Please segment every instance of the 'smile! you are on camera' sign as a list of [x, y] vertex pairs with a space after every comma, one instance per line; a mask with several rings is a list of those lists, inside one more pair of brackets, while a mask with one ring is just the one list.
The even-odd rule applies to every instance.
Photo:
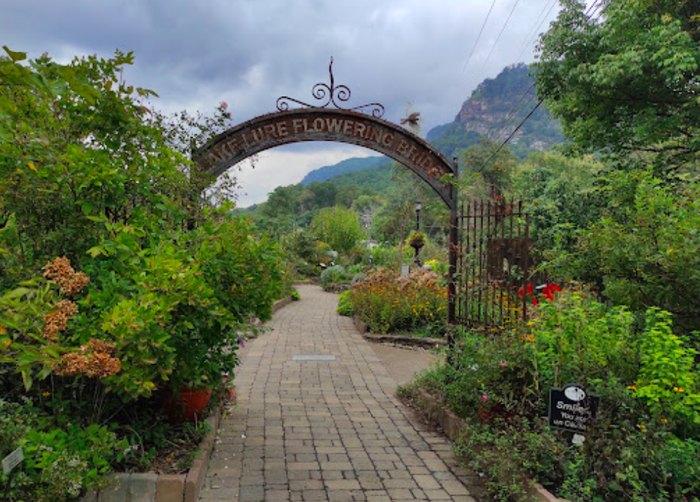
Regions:
[[585, 433], [588, 427], [595, 418], [599, 402], [599, 397], [588, 394], [583, 387], [577, 384], [570, 384], [561, 389], [551, 389], [549, 403], [549, 426], [577, 433]]

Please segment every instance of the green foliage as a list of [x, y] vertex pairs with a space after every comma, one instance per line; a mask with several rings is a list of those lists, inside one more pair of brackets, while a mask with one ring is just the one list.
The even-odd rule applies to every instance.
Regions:
[[467, 200], [479, 199], [500, 196], [510, 188], [512, 174], [517, 164], [517, 160], [507, 147], [497, 152], [500, 145], [483, 138], [479, 143], [468, 148], [462, 153], [460, 161], [464, 168], [459, 181], [460, 187], [466, 196]]
[[697, 5], [689, 0], [652, 2], [630, 0], [606, 2], [599, 20], [588, 18], [584, 12], [585, 4], [577, 0], [567, 0], [549, 31], [541, 39], [539, 60], [535, 73], [539, 94], [545, 98], [554, 115], [561, 119], [567, 136], [583, 147], [621, 152], [639, 148], [665, 154], [665, 158], [676, 163], [696, 157], [700, 144], [698, 131], [697, 74], [700, 63], [700, 36], [697, 27]]
[[[79, 58], [64, 66], [43, 57], [25, 64], [15, 52], [6, 51], [10, 58], [0, 58], [0, 288], [0, 385], [5, 399], [29, 403], [25, 406], [0, 404], [0, 420], [8, 413], [12, 422], [0, 432], [2, 451], [17, 443], [25, 446], [25, 469], [16, 480], [14, 500], [63, 500], [94, 484], [116, 461], [125, 444], [113, 434], [140, 436], [146, 423], [133, 419], [142, 408], [158, 407], [156, 396], [172, 387], [218, 387], [223, 371], [230, 372], [237, 362], [236, 350], [239, 331], [248, 330], [251, 317], [268, 318], [271, 305], [289, 285], [279, 245], [254, 235], [250, 222], [229, 216], [230, 208], [212, 211], [203, 190], [209, 183], [188, 160], [191, 147], [225, 126], [230, 117], [223, 103], [212, 116], [181, 114], [169, 118], [145, 108], [144, 99], [155, 94], [123, 83], [122, 67], [132, 62], [132, 54], [117, 53], [113, 59]], [[150, 421], [159, 421], [158, 413], [151, 413]], [[109, 422], [109, 429], [95, 424]]]
[[407, 277], [401, 277], [387, 271], [379, 271], [368, 275], [367, 279], [356, 284], [352, 287], [349, 299], [354, 313], [365, 323], [372, 332], [383, 333], [412, 329], [443, 320], [446, 310], [446, 288], [440, 283], [436, 274], [425, 271], [414, 272]]
[[349, 273], [343, 265], [334, 265], [323, 270], [320, 276], [321, 285], [324, 290], [330, 290], [339, 285], [346, 284], [350, 284], [353, 275]]
[[557, 276], [571, 276], [576, 267], [571, 263], [576, 257], [571, 254], [582, 233], [599, 218], [607, 205], [607, 197], [604, 191], [598, 188], [597, 178], [603, 170], [603, 164], [590, 157], [569, 157], [553, 152], [534, 153], [517, 167], [513, 177], [512, 187], [514, 198], [525, 201], [525, 209], [530, 215], [530, 230], [539, 264], [546, 260], [547, 269]]
[[[472, 467], [487, 474], [487, 486], [493, 498], [523, 500], [522, 484], [525, 475], [537, 479], [570, 500], [692, 500], [700, 495], [700, 486], [697, 462], [687, 460], [698, 454], [697, 397], [698, 384], [694, 350], [672, 333], [669, 313], [650, 308], [644, 328], [636, 326], [629, 311], [622, 307], [608, 307], [581, 292], [563, 292], [555, 301], [542, 303], [535, 310], [533, 320], [489, 337], [462, 330], [447, 358], [452, 364], [443, 363], [419, 380], [420, 385], [442, 396], [451, 409], [469, 421], [469, 426], [458, 447], [466, 456]], [[577, 381], [601, 399], [596, 419], [586, 432], [583, 447], [571, 448], [569, 433], [548, 429], [540, 418], [545, 414], [549, 389]]]
[[359, 241], [366, 237], [359, 218], [355, 212], [341, 207], [335, 207], [331, 208], [324, 208], [314, 217], [310, 225], [311, 229], [318, 238], [329, 245], [334, 250], [340, 253], [349, 253], [355, 248]]
[[647, 171], [611, 174], [605, 188], [612, 194], [610, 201], [611, 210], [582, 235], [580, 243], [580, 274], [586, 277], [601, 277], [605, 295], [617, 303], [628, 305], [638, 311], [655, 305], [675, 314], [678, 325], [688, 331], [700, 328], [700, 257], [696, 251], [700, 246], [700, 191], [700, 183], [678, 181], [675, 186], [664, 182]]
[[[123, 454], [127, 446], [124, 440], [117, 441], [114, 433], [109, 431], [106, 427], [94, 424], [83, 427], [71, 425], [66, 429], [54, 427], [47, 416], [38, 415], [37, 410], [27, 405], [16, 405], [0, 400], [0, 416], [5, 425], [0, 431], [0, 455], [5, 456], [18, 445], [22, 447], [25, 459], [16, 469], [18, 473], [12, 482], [9, 494], [10, 500], [64, 501], [77, 497], [84, 489], [98, 486], [111, 464]], [[0, 478], [5, 486], [9, 475], [1, 474]]]
[[542, 388], [559, 387], [571, 382], [577, 382], [585, 385], [614, 374], [624, 382], [632, 382], [636, 373], [633, 328], [633, 318], [630, 312], [623, 307], [606, 308], [603, 304], [592, 299], [588, 295], [578, 292], [562, 292], [554, 302], [543, 302], [538, 315], [532, 322], [532, 329], [535, 339], [534, 353], [536, 368]]
[[338, 305], [336, 310], [339, 315], [345, 316], [352, 317], [354, 313], [353, 305], [350, 298], [351, 292], [350, 290], [346, 290], [338, 295]]
[[647, 311], [645, 328], [640, 337], [640, 368], [636, 391], [636, 396], [642, 400], [657, 417], [662, 417], [673, 422], [688, 433], [690, 429], [700, 433], [700, 381], [695, 360], [697, 352], [684, 344], [683, 340], [672, 333], [672, 325], [670, 315], [657, 309]]
[[284, 289], [290, 287], [289, 278], [284, 274], [283, 255], [280, 246], [268, 237], [255, 237], [251, 223], [247, 219], [223, 216], [215, 222], [211, 221], [201, 226], [192, 238], [197, 242], [201, 240], [196, 256], [197, 261], [202, 264], [203, 273], [209, 285], [213, 288], [220, 303], [232, 313], [238, 321], [247, 321], [250, 315], [267, 321], [271, 315], [271, 304], [281, 296]]

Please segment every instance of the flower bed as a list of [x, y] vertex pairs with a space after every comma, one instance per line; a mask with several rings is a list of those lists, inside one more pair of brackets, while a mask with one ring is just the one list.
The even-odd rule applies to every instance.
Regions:
[[437, 275], [429, 271], [419, 270], [405, 277], [384, 270], [371, 273], [366, 279], [355, 284], [344, 299], [351, 305], [349, 311], [367, 325], [368, 329], [375, 333], [383, 333], [410, 330], [433, 324], [441, 324], [444, 320], [447, 305], [446, 288], [441, 284]]
[[[619, 307], [609, 308], [582, 291], [563, 292], [553, 301], [541, 302], [532, 321], [490, 336], [461, 331], [448, 358], [453, 364], [444, 364], [426, 373], [404, 394], [422, 390], [441, 396], [448, 407], [469, 425], [458, 442], [458, 450], [468, 457], [472, 468], [484, 473], [493, 499], [526, 500], [526, 478], [534, 478], [560, 496], [573, 500], [690, 500], [700, 495], [700, 406], [700, 383], [694, 358], [695, 352], [673, 333], [669, 314], [650, 308], [641, 327], [629, 311]], [[586, 431], [583, 445], [572, 445], [573, 433], [552, 428], [547, 424], [548, 390], [574, 382], [600, 398], [596, 418]]]

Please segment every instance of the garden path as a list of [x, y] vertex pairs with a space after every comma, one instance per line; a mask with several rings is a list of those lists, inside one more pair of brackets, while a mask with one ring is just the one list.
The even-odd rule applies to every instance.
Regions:
[[[395, 383], [376, 354], [355, 328], [351, 319], [336, 314], [337, 296], [323, 292], [318, 286], [298, 286], [302, 299], [278, 311], [267, 325], [272, 330], [249, 343], [236, 376], [238, 402], [222, 420], [200, 501], [355, 501], [451, 500], [465, 502], [477, 500], [469, 493], [470, 479], [459, 467], [446, 440], [413, 420], [409, 411], [393, 397]], [[298, 360], [313, 355], [335, 356], [335, 360]]]

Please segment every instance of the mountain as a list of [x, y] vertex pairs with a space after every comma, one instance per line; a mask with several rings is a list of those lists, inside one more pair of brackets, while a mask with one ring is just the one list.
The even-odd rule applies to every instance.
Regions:
[[[494, 79], [487, 79], [480, 83], [461, 107], [453, 122], [437, 126], [429, 131], [426, 139], [449, 159], [458, 155], [460, 151], [479, 142], [483, 137], [499, 144], [503, 142], [534, 106], [536, 102], [534, 80], [529, 74], [529, 67], [523, 63], [505, 67]], [[529, 152], [548, 149], [564, 140], [558, 121], [552, 117], [542, 104], [523, 125], [508, 143], [510, 150], [520, 158], [525, 158]], [[373, 170], [391, 163], [389, 158], [372, 156], [363, 158], [351, 158], [334, 165], [322, 167], [310, 172], [300, 183], [305, 186], [315, 182], [327, 181], [341, 175], [369, 169]]]
[[300, 184], [306, 186], [312, 183], [322, 182], [341, 175], [369, 169], [374, 169], [383, 164], [389, 164], [390, 160], [382, 156], [370, 156], [372, 157], [354, 158], [347, 159], [333, 165], [321, 167], [310, 172], [303, 178]]
[[[453, 122], [435, 127], [428, 132], [427, 140], [443, 153], [450, 158], [463, 149], [477, 143], [483, 137], [497, 143], [503, 142], [536, 104], [534, 80], [529, 73], [529, 66], [522, 63], [506, 67], [495, 79], [487, 79], [480, 83], [464, 103]], [[513, 153], [522, 158], [534, 150], [543, 150], [565, 141], [559, 124], [542, 104], [521, 127], [508, 144]]]

